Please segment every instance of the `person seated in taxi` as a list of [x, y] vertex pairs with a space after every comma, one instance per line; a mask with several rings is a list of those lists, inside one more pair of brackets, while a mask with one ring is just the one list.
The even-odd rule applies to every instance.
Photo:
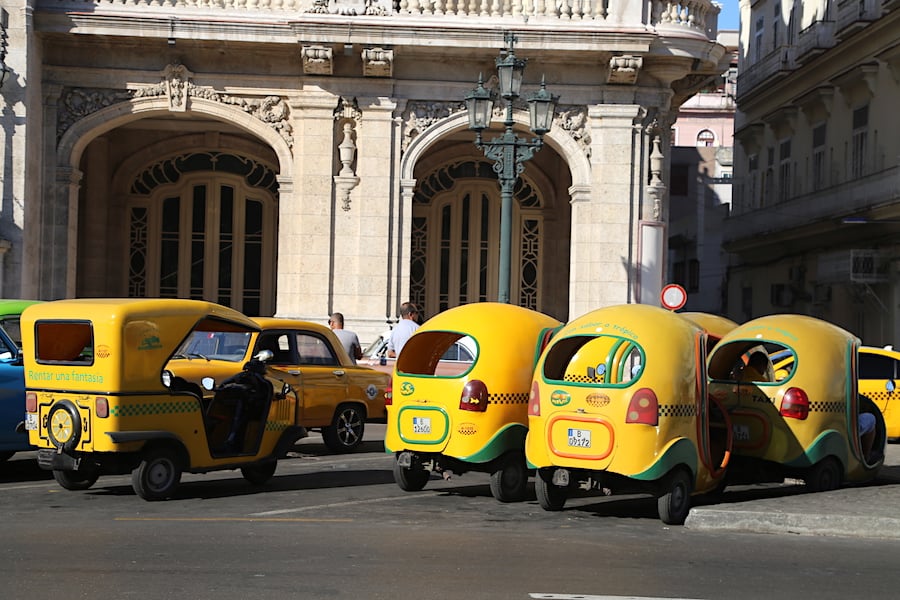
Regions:
[[871, 464], [877, 462], [880, 457], [873, 454], [873, 449], [876, 432], [876, 418], [874, 414], [867, 412], [861, 412], [858, 416], [858, 430], [862, 449], [865, 460]]
[[757, 350], [750, 354], [747, 362], [740, 371], [740, 375], [739, 380], [743, 382], [765, 382], [770, 381], [769, 372], [769, 361], [768, 357], [764, 352]]

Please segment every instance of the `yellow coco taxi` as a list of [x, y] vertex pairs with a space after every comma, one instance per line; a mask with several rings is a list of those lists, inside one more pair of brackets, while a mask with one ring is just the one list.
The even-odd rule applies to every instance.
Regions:
[[184, 472], [198, 473], [237, 468], [250, 483], [261, 484], [273, 475], [277, 462], [306, 432], [297, 422], [298, 395], [291, 387], [265, 376], [265, 353], [216, 387], [205, 397], [199, 387], [174, 378], [165, 368], [171, 356], [192, 332], [201, 331], [211, 336], [224, 331], [250, 335], [260, 328], [255, 322], [231, 309], [204, 301], [169, 299], [81, 299], [50, 302], [31, 306], [22, 315], [26, 395], [26, 425], [32, 443], [38, 447], [38, 465], [53, 472], [55, 480], [66, 489], [88, 489], [102, 475], [131, 473], [134, 491], [147, 501], [172, 497]]
[[731, 450], [727, 413], [706, 394], [706, 361], [708, 349], [735, 323], [717, 317], [694, 314], [687, 317], [648, 305], [633, 304], [600, 308], [569, 323], [559, 331], [541, 355], [534, 374], [526, 448], [527, 461], [538, 470], [535, 485], [538, 501], [545, 510], [562, 510], [572, 489], [603, 489], [605, 493], [649, 493], [657, 497], [658, 514], [665, 523], [682, 524], [690, 511], [691, 495], [714, 491], [723, 479]]
[[330, 327], [313, 322], [266, 317], [253, 317], [253, 321], [261, 328], [260, 332], [216, 332], [194, 331], [184, 342], [167, 367], [176, 376], [198, 385], [204, 375], [222, 379], [232, 374], [259, 352], [266, 349], [274, 354], [267, 362], [271, 374], [297, 391], [301, 399], [297, 420], [307, 429], [320, 431], [326, 446], [334, 452], [347, 452], [357, 448], [362, 441], [366, 422], [385, 422], [384, 394], [391, 381], [390, 375], [367, 367], [355, 365]]
[[[791, 314], [761, 317], [744, 324], [725, 335], [709, 358], [710, 394], [717, 398], [729, 413], [733, 428], [733, 457], [728, 476], [729, 483], [780, 481], [786, 477], [803, 479], [810, 491], [831, 490], [846, 482], [862, 482], [874, 478], [883, 461], [885, 430], [883, 417], [875, 405], [859, 393], [859, 340], [852, 334], [834, 325], [812, 317]], [[860, 436], [859, 424], [867, 418], [874, 422], [874, 432]], [[774, 369], [771, 361], [773, 356], [779, 364]]]
[[[524, 500], [528, 476], [524, 455], [524, 445], [527, 423], [527, 405], [533, 367], [543, 345], [561, 323], [542, 313], [504, 303], [475, 303], [450, 309], [426, 321], [407, 342], [396, 362], [385, 439], [386, 452], [395, 453], [394, 476], [397, 483], [405, 491], [417, 491], [425, 486], [432, 472], [447, 474], [477, 471], [491, 474], [490, 491], [497, 500], [505, 502]], [[472, 362], [458, 364], [454, 372], [446, 365], [438, 371], [440, 359], [453, 344], [464, 338], [475, 354]]]

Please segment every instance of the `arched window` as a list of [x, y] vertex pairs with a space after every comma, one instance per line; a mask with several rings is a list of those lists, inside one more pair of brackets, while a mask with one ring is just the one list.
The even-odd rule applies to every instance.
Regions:
[[697, 137], [697, 141], [696, 145], [699, 147], [711, 147], [715, 145], [715, 136], [713, 132], [707, 129], [703, 129], [705, 130], [700, 131]]

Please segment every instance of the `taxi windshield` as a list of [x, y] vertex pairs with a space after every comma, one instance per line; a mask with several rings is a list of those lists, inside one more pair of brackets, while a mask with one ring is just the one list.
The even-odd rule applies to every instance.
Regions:
[[175, 359], [189, 359], [198, 358], [210, 360], [222, 360], [232, 362], [240, 362], [245, 356], [251, 337], [251, 333], [242, 331], [234, 332], [212, 331], [193, 331], [179, 348], [173, 357]]
[[645, 365], [643, 349], [632, 340], [615, 336], [601, 335], [599, 336], [574, 336], [560, 340], [551, 347], [544, 360], [543, 375], [547, 381], [561, 382], [604, 387], [628, 387], [640, 378]]

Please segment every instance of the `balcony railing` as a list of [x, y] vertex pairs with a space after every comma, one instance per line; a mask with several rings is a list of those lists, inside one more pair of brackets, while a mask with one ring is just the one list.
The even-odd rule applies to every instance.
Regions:
[[644, 11], [642, 3], [631, 0], [39, 0], [37, 9], [68, 10], [83, 12], [90, 6], [118, 10], [133, 8], [159, 10], [172, 14], [172, 9], [183, 10], [186, 14], [211, 13], [275, 13], [283, 21], [286, 13], [299, 20], [303, 14], [348, 17], [431, 17], [449, 21], [463, 17], [471, 24], [473, 18], [515, 20], [526, 22], [565, 22], [569, 27], [575, 22], [604, 25], [614, 29], [624, 29], [650, 26], [654, 28], [715, 38], [719, 8], [710, 0], [650, 0], [650, 11]]
[[881, 0], [843, 0], [838, 3], [837, 8], [837, 19], [836, 32], [838, 36], [845, 37], [852, 34], [866, 26], [871, 22], [878, 19], [881, 15]]
[[739, 103], [741, 98], [750, 92], [760, 84], [771, 84], [776, 79], [786, 75], [796, 68], [796, 63], [794, 59], [794, 46], [780, 46], [761, 60], [744, 68], [737, 78], [737, 97]]
[[798, 43], [796, 47], [796, 59], [800, 64], [805, 63], [835, 46], [837, 42], [835, 35], [835, 21], [816, 21], [799, 33]]

